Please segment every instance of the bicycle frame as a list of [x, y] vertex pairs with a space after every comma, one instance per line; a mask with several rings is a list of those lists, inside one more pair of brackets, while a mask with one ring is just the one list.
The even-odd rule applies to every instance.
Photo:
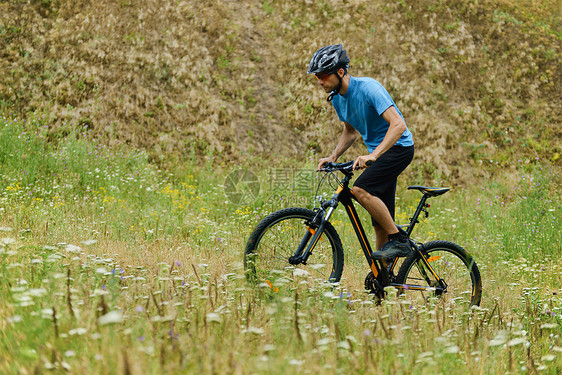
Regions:
[[[309, 230], [305, 235], [294, 255], [288, 259], [290, 264], [305, 264], [312, 251], [322, 235], [325, 225], [328, 221], [339, 203], [343, 204], [359, 241], [365, 257], [374, 277], [378, 279], [388, 280], [388, 276], [387, 271], [380, 261], [376, 261], [371, 257], [372, 249], [353, 202], [356, 198], [348, 186], [353, 174], [342, 171], [345, 176], [342, 180], [339, 180], [337, 189], [330, 200], [322, 202], [321, 206], [311, 224], [319, 225], [316, 231], [309, 226]], [[423, 250], [410, 238], [410, 242], [414, 251], [419, 251], [424, 264], [438, 282], [439, 286], [425, 286], [393, 283], [388, 281], [383, 282], [383, 286], [392, 286], [398, 289], [402, 289], [427, 291], [431, 290], [441, 294], [447, 288], [446, 284], [430, 265], [430, 260], [424, 255]], [[423, 212], [428, 215], [426, 207], [430, 207], [426, 202], [430, 195], [424, 194], [421, 199], [412, 218], [411, 218], [406, 230], [397, 225], [399, 231], [404, 231], [409, 237], [418, 221], [419, 215]], [[431, 284], [425, 268], [418, 265], [420, 272], [429, 284]], [[387, 270], [393, 271], [398, 261], [396, 258]], [[308, 245], [305, 250], [306, 243]]]

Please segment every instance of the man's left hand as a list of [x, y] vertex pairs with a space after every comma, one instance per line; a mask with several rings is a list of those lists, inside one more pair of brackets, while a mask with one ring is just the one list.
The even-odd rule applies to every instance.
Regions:
[[370, 162], [374, 162], [377, 158], [372, 155], [362, 155], [364, 156], [359, 156], [355, 161], [353, 166], [353, 170], [368, 168], [367, 162], [372, 161]]

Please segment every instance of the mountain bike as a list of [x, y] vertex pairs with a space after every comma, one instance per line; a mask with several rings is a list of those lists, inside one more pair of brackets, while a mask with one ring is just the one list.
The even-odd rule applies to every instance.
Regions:
[[335, 210], [341, 203], [345, 208], [370, 270], [365, 279], [365, 288], [380, 301], [385, 295], [385, 287], [394, 287], [400, 293], [419, 292], [424, 298], [435, 297], [447, 303], [465, 303], [470, 306], [481, 304], [482, 284], [479, 270], [472, 256], [460, 246], [452, 242], [439, 240], [422, 243], [410, 238], [422, 212], [428, 217], [428, 199], [442, 195], [450, 190], [445, 187], [408, 186], [408, 190], [419, 190], [422, 196], [412, 217], [407, 225], [397, 225], [398, 230], [408, 236], [412, 251], [408, 257], [382, 261], [371, 258], [372, 249], [353, 202], [356, 198], [349, 186], [353, 173], [352, 169], [353, 161], [343, 163], [326, 163], [320, 172], [324, 173], [318, 187], [326, 180], [336, 183], [331, 199], [319, 199], [320, 205], [313, 210], [297, 207], [280, 209], [261, 220], [247, 241], [244, 257], [245, 277], [251, 282], [275, 289], [298, 276], [309, 276], [333, 283], [340, 282], [344, 265], [344, 256], [342, 242], [336, 230], [330, 221]]

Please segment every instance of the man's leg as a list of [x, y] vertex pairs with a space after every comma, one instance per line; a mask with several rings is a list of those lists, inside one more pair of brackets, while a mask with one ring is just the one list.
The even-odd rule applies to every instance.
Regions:
[[375, 259], [383, 259], [408, 256], [411, 250], [410, 246], [407, 239], [400, 235], [394, 221], [391, 216], [388, 208], [380, 198], [372, 195], [360, 187], [354, 186], [353, 192], [359, 202], [370, 214], [376, 223], [375, 228], [377, 246], [377, 250], [383, 250], [372, 253]]
[[412, 160], [414, 152], [413, 146], [407, 147], [394, 146], [380, 157], [357, 178], [354, 184], [353, 193], [361, 205], [370, 213], [375, 229], [378, 251], [373, 252], [373, 257], [377, 259], [392, 258], [409, 255], [411, 248], [407, 238], [398, 231], [393, 219], [395, 203], [396, 179]]
[[393, 220], [387, 207], [380, 198], [372, 195], [362, 188], [355, 186], [353, 188], [353, 192], [359, 203], [368, 211], [371, 216], [379, 225], [374, 225], [376, 237], [376, 246], [377, 250], [380, 250], [384, 243], [388, 242], [388, 235], [398, 233], [394, 220]]
[[388, 234], [380, 225], [376, 224], [373, 227], [375, 231], [376, 241], [376, 250], [380, 250], [384, 244], [388, 241]]

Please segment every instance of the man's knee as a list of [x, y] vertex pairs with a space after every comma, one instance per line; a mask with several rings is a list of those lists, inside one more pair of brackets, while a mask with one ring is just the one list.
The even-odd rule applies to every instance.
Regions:
[[367, 191], [362, 188], [357, 186], [353, 186], [352, 191], [356, 198], [360, 201], [365, 197], [370, 195]]

